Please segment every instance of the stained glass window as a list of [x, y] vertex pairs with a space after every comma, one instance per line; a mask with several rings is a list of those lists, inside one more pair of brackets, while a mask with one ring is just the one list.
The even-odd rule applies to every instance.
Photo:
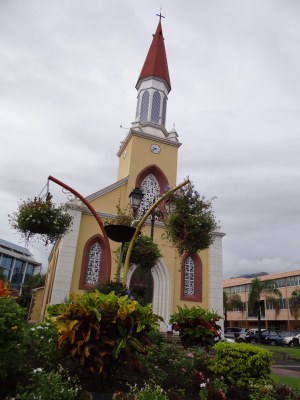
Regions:
[[144, 196], [141, 202], [139, 209], [139, 217], [140, 217], [145, 214], [145, 213], [153, 204], [159, 197], [160, 195], [160, 188], [159, 183], [155, 176], [152, 174], [148, 174], [143, 180], [141, 184], [141, 189], [143, 190]]
[[101, 257], [102, 251], [101, 246], [99, 242], [95, 242], [90, 248], [88, 262], [88, 266], [86, 276], [86, 284], [90, 285], [94, 285], [94, 286], [98, 284], [101, 262]]
[[193, 296], [195, 292], [194, 287], [194, 282], [195, 268], [193, 259], [190, 257], [188, 257], [185, 262], [184, 271], [184, 295]]

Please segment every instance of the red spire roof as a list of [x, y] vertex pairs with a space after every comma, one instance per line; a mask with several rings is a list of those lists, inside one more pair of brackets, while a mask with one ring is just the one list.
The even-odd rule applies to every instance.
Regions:
[[136, 87], [137, 87], [140, 80], [144, 78], [154, 76], [165, 80], [171, 91], [171, 84], [169, 75], [168, 66], [164, 42], [163, 34], [162, 30], [161, 21], [159, 21], [158, 25], [149, 50], [144, 64], [139, 77]]

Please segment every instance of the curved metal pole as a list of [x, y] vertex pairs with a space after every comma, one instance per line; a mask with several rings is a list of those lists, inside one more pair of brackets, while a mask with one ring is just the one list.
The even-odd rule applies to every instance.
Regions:
[[52, 181], [61, 186], [72, 193], [82, 201], [87, 207], [91, 212], [97, 221], [102, 232], [105, 244], [107, 246], [108, 252], [108, 259], [109, 265], [111, 268], [111, 254], [109, 240], [107, 235], [102, 221], [93, 207], [83, 196], [71, 187], [60, 181], [54, 177], [49, 175], [48, 179]]
[[182, 187], [189, 183], [189, 179], [186, 179], [186, 180], [176, 186], [167, 192], [154, 203], [148, 210], [144, 215], [137, 225], [136, 228], [135, 232], [129, 244], [126, 256], [124, 265], [124, 269], [122, 283], [125, 288], [126, 285], [128, 272], [130, 256], [133, 248], [134, 243], [142, 226], [143, 226], [146, 220], [152, 213], [161, 202], [168, 198], [172, 194]]

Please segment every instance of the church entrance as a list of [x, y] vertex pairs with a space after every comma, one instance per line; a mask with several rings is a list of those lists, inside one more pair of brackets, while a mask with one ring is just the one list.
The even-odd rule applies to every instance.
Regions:
[[[150, 275], [147, 270], [140, 268], [142, 267], [137, 267], [134, 272], [131, 278], [129, 288], [132, 293], [133, 291], [136, 296], [138, 301], [142, 301], [144, 303], [152, 303], [153, 299], [153, 280], [151, 272]], [[148, 294], [147, 291], [147, 287], [149, 287]], [[148, 286], [148, 282], [149, 280], [149, 284]]]

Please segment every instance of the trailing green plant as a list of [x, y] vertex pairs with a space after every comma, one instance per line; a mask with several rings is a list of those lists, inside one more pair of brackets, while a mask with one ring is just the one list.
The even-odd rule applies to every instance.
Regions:
[[39, 239], [47, 246], [48, 244], [53, 243], [69, 230], [72, 222], [72, 218], [66, 211], [65, 206], [57, 206], [53, 203], [51, 194], [48, 192], [45, 198], [36, 197], [33, 199], [28, 199], [23, 201], [18, 204], [18, 210], [11, 215], [9, 215], [9, 221], [11, 226], [21, 234], [27, 244], [34, 236], [38, 235]]
[[[143, 307], [136, 301], [130, 299], [128, 295], [119, 296], [112, 292], [105, 294], [96, 291], [80, 295], [73, 295], [66, 305], [61, 306], [62, 314], [56, 317], [56, 323], [59, 331], [58, 346], [64, 345], [66, 351], [76, 362], [78, 367], [98, 376], [100, 386], [105, 387], [112, 382], [119, 364], [129, 359], [135, 359], [139, 353], [146, 352], [146, 345], [150, 343], [146, 334], [150, 331], [157, 328], [157, 322], [162, 319], [153, 313], [150, 305]], [[51, 314], [51, 305], [49, 309]]]
[[212, 373], [216, 374], [217, 377], [223, 377], [225, 382], [228, 386], [244, 390], [248, 390], [252, 386], [256, 384], [262, 384], [271, 383], [271, 372], [270, 368], [272, 361], [272, 353], [264, 349], [248, 344], [244, 344], [219, 342], [214, 347], [215, 356], [210, 359], [209, 368]]
[[[150, 269], [155, 266], [157, 262], [162, 255], [157, 244], [148, 236], [139, 235], [136, 240], [133, 247], [130, 258], [130, 263], [135, 264], [140, 267], [146, 269]], [[129, 243], [124, 244], [123, 258], [122, 262], [124, 263], [128, 249]]]
[[218, 313], [203, 309], [199, 306], [196, 306], [189, 308], [185, 305], [184, 307], [177, 306], [178, 311], [170, 316], [170, 322], [172, 325], [173, 330], [178, 331], [180, 336], [181, 341], [184, 347], [213, 345], [215, 338], [219, 336], [220, 327], [216, 322], [223, 318]]
[[214, 242], [214, 233], [218, 227], [218, 225], [212, 207], [212, 200], [207, 200], [205, 196], [201, 196], [198, 192], [194, 190], [194, 185], [189, 183], [177, 191], [172, 200], [172, 212], [169, 213], [166, 225], [164, 237], [170, 241], [175, 246], [181, 256], [183, 253], [196, 253], [209, 247]]
[[33, 370], [30, 384], [25, 389], [23, 393], [17, 395], [16, 400], [75, 400], [80, 398], [81, 388], [78, 379], [69, 376], [68, 372], [59, 365], [59, 370], [54, 370], [47, 372], [40, 368]]

